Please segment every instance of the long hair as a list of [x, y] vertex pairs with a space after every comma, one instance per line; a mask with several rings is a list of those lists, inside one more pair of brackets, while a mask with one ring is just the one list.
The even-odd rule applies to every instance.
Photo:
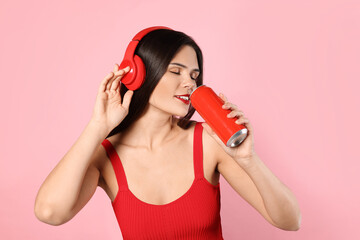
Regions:
[[[143, 60], [146, 71], [145, 79], [143, 85], [138, 89], [134, 91], [129, 108], [128, 114], [119, 125], [112, 130], [106, 138], [116, 134], [125, 130], [142, 115], [148, 104], [150, 96], [160, 80], [167, 70], [169, 64], [181, 47], [187, 45], [192, 47], [196, 52], [200, 73], [196, 81], [196, 85], [199, 86], [203, 84], [203, 58], [201, 49], [191, 37], [182, 32], [165, 29], [158, 29], [148, 33], [148, 34], [143, 37], [137, 46], [135, 53], [137, 55]], [[193, 121], [190, 120], [195, 111], [194, 107], [190, 104], [189, 110], [187, 114], [179, 119], [177, 125], [183, 129], [187, 129]], [[124, 95], [128, 90], [124, 84], [121, 84], [120, 91], [121, 99], [123, 99]]]

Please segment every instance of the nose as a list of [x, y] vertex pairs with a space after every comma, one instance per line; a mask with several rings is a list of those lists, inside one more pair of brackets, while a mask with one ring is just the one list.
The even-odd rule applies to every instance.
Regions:
[[187, 88], [188, 93], [190, 94], [190, 93], [196, 86], [196, 81], [191, 78], [192, 77], [187, 77], [184, 81], [183, 85], [186, 89]]

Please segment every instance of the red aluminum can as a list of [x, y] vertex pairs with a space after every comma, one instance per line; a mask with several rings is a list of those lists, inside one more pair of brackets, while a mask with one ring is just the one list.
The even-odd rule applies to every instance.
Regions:
[[231, 147], [235, 147], [241, 144], [241, 143], [247, 136], [248, 129], [244, 125], [240, 125], [234, 122], [238, 119], [236, 118], [228, 118], [227, 116], [232, 110], [222, 108], [224, 102], [211, 88], [204, 85], [200, 85], [191, 92], [190, 96], [190, 100], [192, 105], [205, 121], [219, 137], [226, 146]]

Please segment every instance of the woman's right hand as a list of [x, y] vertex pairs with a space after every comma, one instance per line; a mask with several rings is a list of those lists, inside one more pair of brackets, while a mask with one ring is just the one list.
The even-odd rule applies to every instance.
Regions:
[[121, 103], [120, 88], [120, 81], [125, 74], [130, 70], [129, 66], [123, 69], [119, 70], [119, 66], [115, 64], [113, 72], [109, 73], [102, 81], [100, 85], [96, 99], [95, 105], [91, 119], [95, 124], [99, 124], [101, 127], [106, 129], [108, 133], [124, 120], [123, 119], [127, 116], [129, 107], [133, 93], [133, 90], [128, 90], [124, 95], [123, 103]]

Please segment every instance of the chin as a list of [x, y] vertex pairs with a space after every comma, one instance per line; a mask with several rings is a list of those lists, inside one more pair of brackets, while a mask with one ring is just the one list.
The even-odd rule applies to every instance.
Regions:
[[172, 117], [178, 119], [185, 117], [187, 115], [187, 111], [182, 113], [180, 112], [174, 113], [173, 112]]
[[176, 114], [176, 116], [181, 117], [179, 118], [184, 117], [187, 115], [189, 109], [184, 110], [186, 111], [179, 113], [181, 114]]

